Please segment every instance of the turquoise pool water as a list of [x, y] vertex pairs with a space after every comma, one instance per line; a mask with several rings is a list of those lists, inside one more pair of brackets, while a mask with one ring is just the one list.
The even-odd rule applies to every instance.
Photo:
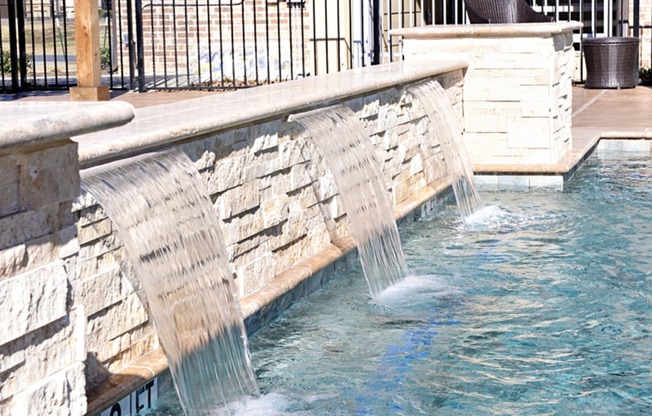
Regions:
[[[561, 192], [483, 193], [487, 206], [471, 224], [462, 224], [455, 205], [444, 205], [433, 218], [400, 229], [412, 275], [371, 303], [361, 269], [337, 276], [315, 294], [299, 302], [250, 339], [252, 358], [262, 395], [242, 412], [247, 414], [282, 415], [619, 415], [652, 414], [652, 161], [649, 155], [603, 153], [603, 158], [592, 157]], [[157, 414], [175, 414], [174, 404], [163, 406]]]

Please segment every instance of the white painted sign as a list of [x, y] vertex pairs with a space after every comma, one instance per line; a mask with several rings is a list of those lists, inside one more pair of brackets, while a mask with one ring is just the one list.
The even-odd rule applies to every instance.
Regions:
[[101, 412], [100, 416], [129, 416], [138, 415], [141, 410], [152, 408], [158, 399], [158, 379], [154, 378], [143, 386], [137, 389], [132, 393]]

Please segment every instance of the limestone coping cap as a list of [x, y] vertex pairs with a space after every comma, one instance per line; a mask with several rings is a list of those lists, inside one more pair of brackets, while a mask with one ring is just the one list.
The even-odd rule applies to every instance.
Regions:
[[565, 21], [563, 22], [529, 23], [493, 24], [442, 25], [435, 25], [407, 28], [394, 29], [390, 30], [390, 35], [395, 36], [402, 36], [409, 39], [468, 38], [484, 38], [531, 37], [550, 37], [557, 34], [578, 30], [584, 26], [581, 22], [573, 21]]
[[131, 104], [123, 102], [50, 102], [16, 102], [0, 103], [0, 154], [12, 153], [23, 148], [28, 149], [49, 147], [52, 143], [74, 136], [106, 129], [126, 124], [134, 118], [134, 109]]
[[73, 138], [79, 145], [80, 163], [82, 167], [90, 167], [105, 161], [156, 149], [189, 138], [226, 130], [234, 127], [267, 120], [287, 117], [292, 113], [328, 106], [372, 92], [408, 84], [458, 70], [465, 70], [468, 66], [467, 60], [412, 62], [403, 61], [293, 80], [284, 82], [217, 94], [189, 100], [136, 109], [134, 121], [124, 126], [106, 131], [89, 134]]

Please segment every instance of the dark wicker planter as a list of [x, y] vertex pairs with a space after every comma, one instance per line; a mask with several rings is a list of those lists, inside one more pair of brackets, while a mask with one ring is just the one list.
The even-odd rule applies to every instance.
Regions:
[[587, 69], [587, 75], [585, 83], [585, 88], [634, 88], [638, 83], [638, 52], [640, 39], [635, 37], [609, 37], [605, 38], [583, 38], [582, 43]]

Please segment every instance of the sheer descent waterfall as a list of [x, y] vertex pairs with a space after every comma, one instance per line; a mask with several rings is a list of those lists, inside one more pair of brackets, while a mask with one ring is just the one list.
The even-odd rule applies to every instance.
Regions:
[[233, 280], [217, 218], [206, 192], [201, 191], [203, 184], [192, 163], [184, 153], [169, 151], [118, 162], [84, 172], [81, 186], [95, 197], [117, 227], [128, 255], [134, 265], [137, 279], [141, 281], [160, 338], [168, 358], [170, 368], [182, 406], [188, 415], [213, 415], [232, 412], [239, 399], [259, 394], [247, 347], [246, 331], [234, 288]]
[[407, 92], [415, 97], [424, 108], [430, 121], [430, 130], [431, 140], [438, 139], [450, 178], [457, 204], [460, 210], [462, 218], [466, 219], [481, 206], [481, 201], [474, 184], [473, 168], [463, 143], [461, 129], [449, 100], [443, 87], [436, 81], [429, 81], [418, 85], [407, 88]]
[[330, 168], [351, 225], [353, 236], [357, 244], [363, 269], [372, 297], [403, 278], [408, 272], [400, 242], [400, 238], [388, 192], [384, 185], [383, 176], [368, 140], [364, 127], [353, 111], [346, 107], [340, 105], [290, 116], [290, 121], [296, 121], [305, 127]]

